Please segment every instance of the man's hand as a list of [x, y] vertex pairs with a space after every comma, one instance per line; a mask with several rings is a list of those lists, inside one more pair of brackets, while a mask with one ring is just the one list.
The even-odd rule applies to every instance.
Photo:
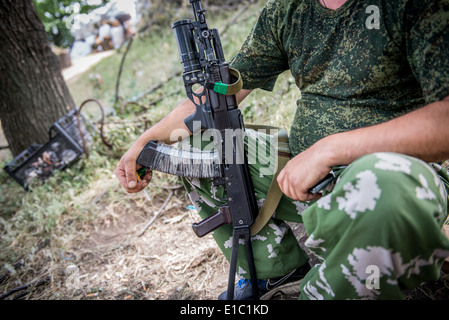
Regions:
[[449, 138], [449, 95], [443, 99], [420, 108], [396, 118], [376, 125], [357, 129], [328, 136], [320, 140], [306, 150], [289, 161], [279, 175], [277, 180], [283, 193], [294, 200], [308, 201], [317, 199], [321, 196], [307, 192], [311, 188], [327, 175], [333, 166], [347, 165], [364, 155], [379, 152], [393, 152], [412, 156], [428, 162], [436, 162], [445, 160], [449, 158], [449, 150], [447, 142]]
[[[136, 193], [141, 191], [148, 185], [151, 180], [152, 174], [149, 169], [139, 182], [136, 171], [141, 168], [136, 162], [140, 153], [148, 141], [153, 140], [161, 141], [169, 144], [175, 142], [171, 136], [173, 132], [178, 132], [175, 136], [176, 139], [184, 138], [189, 136], [189, 131], [183, 120], [194, 114], [196, 107], [188, 98], [181, 103], [159, 122], [154, 126], [141, 135], [128, 151], [123, 156], [117, 166], [115, 173], [118, 178], [120, 183], [128, 193]], [[248, 95], [253, 91], [243, 89], [236, 94], [237, 103], [239, 103]], [[180, 137], [179, 132], [180, 129], [185, 135]], [[196, 92], [197, 94], [204, 89], [200, 88]]]
[[147, 170], [144, 176], [140, 180], [136, 171], [142, 167], [136, 163], [138, 157], [140, 153], [143, 148], [139, 144], [135, 143], [125, 154], [121, 159], [118, 164], [116, 168], [115, 173], [120, 183], [125, 189], [129, 193], [136, 193], [142, 191], [150, 182], [152, 178], [152, 170]]
[[310, 201], [319, 199], [321, 195], [320, 193], [314, 194], [308, 191], [313, 187], [329, 173], [334, 165], [335, 152], [333, 147], [327, 143], [327, 138], [319, 141], [308, 149], [291, 159], [286, 165], [280, 173], [277, 180], [282, 191], [285, 195], [294, 200], [305, 201]]

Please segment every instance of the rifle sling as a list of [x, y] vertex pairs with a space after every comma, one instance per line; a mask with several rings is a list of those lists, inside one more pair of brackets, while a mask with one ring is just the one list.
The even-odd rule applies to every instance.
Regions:
[[243, 82], [240, 74], [238, 70], [229, 67], [229, 71], [234, 82], [231, 84], [227, 84], [220, 82], [215, 83], [213, 82], [206, 82], [204, 85], [205, 88], [212, 90], [220, 94], [227, 95], [234, 95], [238, 93], [242, 88], [243, 86]]
[[273, 177], [263, 205], [260, 209], [258, 214], [254, 222], [251, 226], [251, 236], [256, 235], [266, 224], [272, 216], [278, 205], [283, 193], [282, 193], [277, 182], [277, 177], [286, 164], [290, 159], [290, 155], [288, 145], [288, 136], [286, 131], [281, 128], [263, 125], [258, 125], [248, 124], [244, 126], [249, 129], [258, 130], [263, 129], [267, 130], [272, 129], [277, 129], [278, 131], [277, 135], [278, 141], [277, 169]]

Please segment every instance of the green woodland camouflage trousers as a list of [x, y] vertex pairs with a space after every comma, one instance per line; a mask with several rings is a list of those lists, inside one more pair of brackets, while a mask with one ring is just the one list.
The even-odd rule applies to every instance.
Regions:
[[[449, 241], [441, 230], [448, 214], [448, 178], [446, 170], [435, 164], [428, 164], [418, 159], [394, 153], [374, 153], [358, 159], [341, 172], [335, 184], [317, 201], [309, 203], [291, 200], [284, 195], [272, 217], [260, 232], [252, 237], [252, 242], [258, 280], [282, 276], [308, 262], [310, 258], [301, 247], [286, 221], [304, 224], [308, 236], [305, 245], [319, 260], [300, 284], [301, 299], [403, 299], [402, 290], [414, 288], [422, 282], [438, 279], [442, 262], [449, 254]], [[245, 144], [258, 205], [262, 206], [272, 179], [273, 171], [266, 168], [274, 167], [276, 156], [274, 151], [269, 153], [264, 161], [259, 161], [262, 157], [253, 155], [260, 150], [274, 150], [276, 145], [271, 136], [248, 129]], [[184, 179], [184, 184], [193, 204], [203, 219], [216, 211], [226, 197], [224, 187], [213, 185], [210, 179]], [[230, 259], [232, 243], [232, 226], [225, 225], [213, 231], [213, 237], [226, 257]], [[240, 248], [236, 274], [242, 278], [250, 278], [244, 248]]]

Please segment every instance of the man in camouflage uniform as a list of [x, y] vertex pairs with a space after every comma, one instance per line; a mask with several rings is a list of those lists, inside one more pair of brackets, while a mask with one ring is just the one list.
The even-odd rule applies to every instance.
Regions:
[[[449, 241], [441, 230], [448, 214], [448, 173], [435, 162], [449, 158], [449, 74], [449, 0], [391, 0], [326, 0], [269, 0], [242, 48], [232, 61], [232, 67], [239, 70], [244, 82], [244, 89], [236, 96], [240, 102], [254, 89], [272, 90], [278, 74], [290, 70], [301, 92], [289, 139], [291, 158], [276, 180], [284, 194], [272, 218], [252, 239], [257, 274], [262, 294], [279, 285], [305, 276], [300, 285], [300, 299], [403, 299], [403, 290], [416, 287], [422, 282], [437, 279], [442, 262], [449, 254]], [[142, 135], [120, 161], [116, 173], [127, 192], [138, 192], [149, 183], [150, 174], [137, 184], [135, 180], [135, 162], [140, 151], [149, 139], [168, 141], [172, 129], [185, 128], [183, 120], [194, 111], [192, 104], [186, 100], [158, 124]], [[185, 182], [190, 197], [203, 218], [216, 211], [224, 192], [206, 180], [191, 180]], [[308, 272], [308, 257], [301, 248], [285, 221], [304, 223], [308, 236], [305, 245], [321, 260]], [[262, 205], [273, 176], [260, 174], [261, 164], [250, 165], [257, 201]], [[340, 174], [333, 188], [322, 194], [313, 194], [308, 191], [335, 166], [348, 165]], [[230, 257], [231, 226], [224, 226], [214, 231], [214, 237], [225, 255]], [[250, 283], [240, 280], [234, 295], [239, 299], [250, 298]], [[246, 262], [243, 258], [238, 261], [237, 273], [243, 279], [249, 278]], [[272, 144], [271, 137], [265, 137], [268, 144]]]

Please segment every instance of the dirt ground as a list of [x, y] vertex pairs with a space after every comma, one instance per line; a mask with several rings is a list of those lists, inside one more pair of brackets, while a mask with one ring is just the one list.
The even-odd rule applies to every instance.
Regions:
[[[24, 284], [25, 279], [19, 276], [23, 273], [30, 273], [30, 269], [34, 270], [34, 283], [41, 281], [38, 287], [13, 293], [5, 296], [5, 291], [0, 299], [69, 300], [215, 300], [221, 292], [226, 291], [229, 265], [210, 234], [199, 240], [191, 229], [191, 224], [198, 221], [198, 214], [191, 208], [183, 190], [176, 190], [164, 210], [149, 228], [142, 232], [169, 194], [169, 190], [164, 190], [159, 197], [149, 202], [143, 194], [128, 195], [125, 201], [110, 203], [98, 196], [91, 203], [101, 212], [90, 225], [71, 220], [69, 215], [63, 223], [69, 228], [77, 230], [76, 239], [68, 233], [66, 241], [74, 246], [65, 250], [56, 250], [54, 245], [50, 245], [51, 240], [43, 241], [31, 258], [26, 258], [21, 265], [16, 265], [15, 274], [0, 275], [0, 282], [6, 282], [10, 290]], [[442, 280], [423, 285], [419, 288], [407, 293], [407, 299], [418, 300], [445, 300], [449, 298], [449, 275], [442, 272]], [[302, 225], [295, 223], [292, 227], [300, 243], [303, 244], [307, 237]], [[279, 296], [283, 299], [296, 299], [296, 296]], [[311, 254], [312, 264], [318, 262]]]
[[103, 59], [115, 54], [115, 50], [105, 51], [106, 52], [95, 53], [82, 57], [77, 58], [71, 60], [72, 65], [69, 67], [62, 70], [62, 74], [65, 81], [69, 82], [70, 81], [75, 81], [77, 77], [91, 68], [98, 63]]
[[[66, 218], [65, 224], [69, 229], [77, 228], [76, 240], [72, 235], [68, 234], [66, 242], [74, 245], [70, 249], [56, 251], [54, 244], [50, 246], [50, 241], [42, 241], [33, 255], [16, 264], [14, 274], [0, 275], [0, 282], [7, 282], [8, 291], [32, 280], [21, 277], [21, 274], [34, 274], [33, 283], [40, 281], [44, 282], [21, 298], [37, 300], [58, 299], [70, 300], [89, 299], [142, 299], [181, 300], [185, 299], [206, 300], [215, 299], [226, 287], [229, 266], [210, 235], [200, 239], [192, 232], [191, 224], [199, 219], [195, 211], [190, 209], [182, 191], [176, 191], [163, 212], [143, 234], [138, 236], [159, 209], [169, 191], [162, 192], [161, 197], [149, 202], [143, 194], [131, 195], [126, 200], [119, 203], [110, 203], [100, 200], [94, 204], [101, 212], [92, 224], [88, 225]], [[17, 294], [11, 294], [3, 299], [14, 299]]]

